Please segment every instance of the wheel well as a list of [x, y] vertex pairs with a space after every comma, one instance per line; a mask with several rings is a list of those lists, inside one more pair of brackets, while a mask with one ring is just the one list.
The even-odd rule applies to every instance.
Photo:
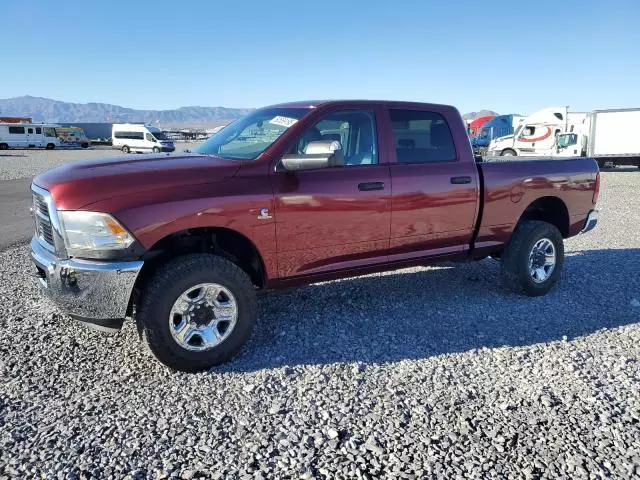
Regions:
[[560, 199], [556, 197], [542, 197], [530, 204], [525, 210], [521, 216], [519, 222], [526, 220], [538, 220], [547, 222], [557, 227], [564, 239], [568, 237], [570, 224], [568, 210], [564, 202]]
[[262, 288], [265, 282], [265, 270], [263, 261], [255, 245], [245, 236], [235, 231], [224, 228], [195, 228], [181, 231], [170, 235], [157, 242], [149, 251], [149, 259], [145, 263], [140, 275], [143, 279], [149, 277], [159, 266], [180, 255], [191, 253], [214, 253], [228, 259], [237, 265], [248, 274], [252, 281], [257, 287]]

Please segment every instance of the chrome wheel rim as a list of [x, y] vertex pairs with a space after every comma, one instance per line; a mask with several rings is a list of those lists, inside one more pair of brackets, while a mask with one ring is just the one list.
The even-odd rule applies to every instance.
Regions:
[[237, 302], [232, 293], [224, 286], [214, 283], [203, 283], [191, 287], [182, 293], [174, 303], [169, 316], [169, 329], [174, 340], [183, 348], [190, 351], [204, 351], [216, 347], [229, 337], [236, 325], [238, 316]]
[[552, 274], [555, 268], [556, 262], [556, 250], [552, 241], [547, 238], [542, 238], [535, 243], [529, 255], [529, 270], [532, 280], [536, 283], [542, 283], [548, 279]]

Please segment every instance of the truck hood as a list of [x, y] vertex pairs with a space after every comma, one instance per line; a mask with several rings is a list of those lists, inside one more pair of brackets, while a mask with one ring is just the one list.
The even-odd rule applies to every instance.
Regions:
[[117, 196], [122, 196], [160, 189], [173, 188], [180, 188], [188, 185], [205, 184], [221, 182], [232, 178], [240, 168], [240, 162], [220, 158], [215, 156], [190, 153], [170, 154], [155, 154], [132, 155], [108, 157], [71, 163], [48, 171], [35, 178], [33, 183], [49, 191], [52, 195], [57, 208], [69, 210], [80, 209], [86, 205]]
[[507, 136], [503, 136], [495, 138], [495, 139], [492, 141], [497, 143], [502, 142], [508, 140], [510, 140], [514, 138], [514, 135], [505, 135]]

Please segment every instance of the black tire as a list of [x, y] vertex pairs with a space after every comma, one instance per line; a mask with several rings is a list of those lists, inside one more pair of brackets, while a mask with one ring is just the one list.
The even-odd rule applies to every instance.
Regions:
[[153, 153], [159, 153], [161, 152], [160, 148], [156, 147], [153, 147]]
[[517, 152], [511, 149], [506, 149], [501, 152], [501, 156], [517, 156]]
[[55, 149], [55, 145], [51, 143], [50, 143], [46, 145], [46, 149], [48, 150], [52, 150]]
[[[190, 254], [176, 258], [159, 269], [149, 280], [143, 290], [139, 309], [136, 316], [136, 320], [141, 337], [146, 346], [161, 363], [175, 370], [187, 372], [203, 371], [230, 360], [248, 340], [257, 316], [257, 300], [255, 290], [248, 275], [235, 264], [224, 258], [210, 254]], [[173, 304], [180, 295], [194, 285], [208, 282], [217, 283], [227, 288], [236, 299], [238, 311], [237, 323], [229, 336], [217, 346], [205, 351], [191, 351], [180, 346], [172, 336], [169, 326], [169, 317]]]
[[84, 149], [88, 148], [89, 146], [89, 144], [88, 143], [84, 143], [80, 146]]
[[[546, 222], [529, 220], [521, 222], [516, 228], [509, 243], [502, 254], [501, 263], [501, 272], [505, 286], [530, 296], [540, 296], [549, 292], [558, 282], [564, 262], [564, 245], [562, 235], [555, 226]], [[555, 249], [555, 267], [547, 279], [539, 283], [532, 278], [529, 267], [530, 255], [536, 242], [545, 238], [550, 239]]]
[[0, 150], [8, 150], [9, 147], [8, 144], [4, 143], [0, 143]]
[[126, 145], [122, 147], [121, 151], [126, 154], [130, 153], [130, 148]]

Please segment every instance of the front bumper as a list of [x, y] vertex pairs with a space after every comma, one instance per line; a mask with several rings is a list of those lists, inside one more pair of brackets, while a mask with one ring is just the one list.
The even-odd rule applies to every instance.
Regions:
[[127, 311], [135, 282], [143, 265], [143, 261], [109, 262], [74, 259], [61, 260], [42, 246], [37, 238], [33, 237], [31, 243], [31, 254], [34, 265], [35, 274], [38, 278], [43, 292], [64, 312], [79, 320], [110, 330], [121, 327]]
[[580, 233], [584, 233], [588, 232], [592, 230], [596, 227], [598, 219], [598, 211], [596, 210], [591, 210], [588, 215], [583, 228]]

